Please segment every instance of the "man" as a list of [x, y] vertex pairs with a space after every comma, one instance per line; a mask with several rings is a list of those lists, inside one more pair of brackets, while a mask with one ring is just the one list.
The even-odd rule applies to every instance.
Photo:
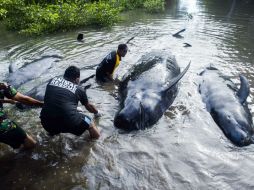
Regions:
[[47, 132], [51, 135], [55, 135], [61, 133], [71, 133], [75, 135], [80, 136], [85, 130], [89, 131], [91, 138], [95, 138], [98, 139], [100, 135], [99, 131], [91, 119], [87, 116], [78, 111], [77, 108], [79, 101], [85, 106], [88, 111], [95, 114], [95, 116], [98, 115], [98, 111], [93, 105], [88, 102], [88, 99], [84, 88], [78, 86], [80, 78], [80, 69], [74, 66], [70, 66], [65, 70], [64, 77], [56, 77], [50, 80], [46, 88], [44, 100], [44, 105], [41, 112], [41, 117], [40, 115], [42, 125]]
[[125, 57], [126, 53], [127, 55], [128, 48], [126, 44], [120, 44], [118, 47], [117, 51], [113, 51], [106, 56], [99, 65], [96, 70], [96, 79], [101, 82], [113, 81], [113, 74], [115, 70], [119, 65], [122, 57]]
[[[7, 118], [7, 117], [3, 110], [3, 103], [10, 103], [14, 104], [18, 102], [23, 103], [29, 105], [38, 106], [42, 107], [43, 103], [43, 102], [34, 99], [28, 96], [24, 95], [20, 93], [15, 89], [11, 86], [5, 83], [0, 83], [0, 142], [10, 145], [14, 149], [23, 147], [23, 148], [27, 149], [32, 148], [36, 145], [36, 141], [14, 122]], [[9, 99], [4, 99], [5, 97]]]
[[83, 42], [83, 33], [79, 33], [77, 37], [77, 41], [82, 42]]

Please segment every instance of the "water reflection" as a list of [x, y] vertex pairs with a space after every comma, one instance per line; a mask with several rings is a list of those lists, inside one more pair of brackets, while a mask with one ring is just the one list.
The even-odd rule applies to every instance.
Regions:
[[198, 3], [197, 0], [182, 0], [180, 1], [179, 2], [179, 10], [189, 14], [191, 14], [195, 13], [199, 11]]

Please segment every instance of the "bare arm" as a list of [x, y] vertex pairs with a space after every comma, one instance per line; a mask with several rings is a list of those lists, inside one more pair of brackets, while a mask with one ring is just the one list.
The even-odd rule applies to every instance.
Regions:
[[18, 92], [17, 93], [12, 99], [13, 100], [17, 101], [21, 103], [23, 103], [29, 105], [39, 106], [41, 107], [43, 106], [43, 102], [41, 101], [39, 101], [33, 98], [22, 94]]
[[17, 102], [15, 100], [9, 99], [0, 99], [1, 104], [2, 103], [6, 103], [15, 104]]
[[[93, 121], [90, 125], [89, 129], [88, 130], [91, 138], [98, 139], [100, 137], [100, 133], [98, 129], [94, 123]], [[84, 105], [89, 112], [96, 114], [98, 114], [98, 110], [96, 109], [94, 105], [93, 105], [88, 102], [86, 102], [88, 103]]]
[[88, 130], [91, 138], [98, 139], [100, 137], [100, 133], [98, 129], [95, 125], [96, 124], [92, 123]]
[[84, 105], [89, 112], [96, 114], [98, 113], [98, 111], [95, 107], [95, 106], [91, 104], [88, 102], [88, 103]]

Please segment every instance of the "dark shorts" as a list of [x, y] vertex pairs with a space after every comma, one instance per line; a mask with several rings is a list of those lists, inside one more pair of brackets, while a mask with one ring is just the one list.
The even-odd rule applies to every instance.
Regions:
[[107, 75], [104, 74], [98, 71], [96, 71], [96, 80], [99, 82], [108, 82], [109, 80], [107, 76]]
[[10, 145], [11, 147], [15, 149], [20, 147], [24, 142], [27, 137], [27, 135], [25, 131], [23, 129], [16, 125], [17, 124], [9, 120], [11, 125], [8, 129], [0, 130], [0, 142]]
[[51, 135], [56, 135], [62, 133], [71, 133], [78, 136], [82, 135], [84, 132], [84, 131], [88, 129], [92, 122], [91, 118], [85, 115], [86, 114], [78, 113], [81, 114], [82, 120], [82, 122], [78, 125], [67, 125], [62, 119], [56, 118], [45, 118], [41, 117], [41, 123], [44, 129]]

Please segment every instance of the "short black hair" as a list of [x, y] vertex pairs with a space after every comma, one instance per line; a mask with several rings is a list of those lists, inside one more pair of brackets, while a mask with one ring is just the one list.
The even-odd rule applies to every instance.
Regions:
[[71, 81], [75, 81], [76, 79], [80, 77], [80, 69], [78, 67], [74, 66], [70, 66], [65, 70], [64, 77], [64, 78]]
[[118, 50], [125, 50], [127, 47], [127, 45], [125, 44], [119, 44], [118, 46]]
[[83, 34], [81, 33], [79, 33], [77, 37], [78, 42], [79, 41], [82, 41], [83, 39]]

